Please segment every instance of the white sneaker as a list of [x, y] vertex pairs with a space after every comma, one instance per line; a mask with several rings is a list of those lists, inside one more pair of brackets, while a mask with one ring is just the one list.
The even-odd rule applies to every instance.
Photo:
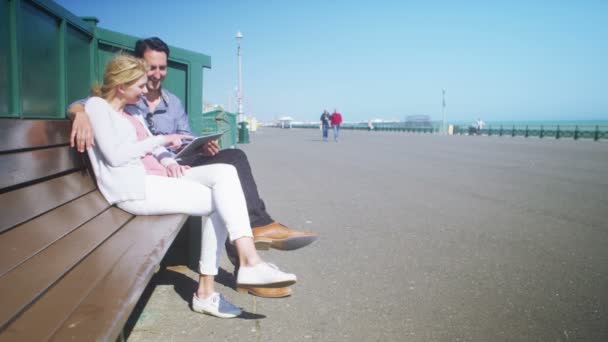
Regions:
[[237, 277], [237, 285], [244, 285], [262, 287], [285, 287], [294, 284], [297, 280], [294, 274], [282, 272], [274, 265], [270, 263], [261, 262], [253, 266], [240, 266]]
[[192, 309], [196, 312], [208, 314], [216, 317], [223, 318], [233, 318], [241, 314], [241, 309], [226, 300], [220, 293], [214, 292], [212, 295], [205, 299], [201, 300], [195, 293], [193, 296], [192, 305]]

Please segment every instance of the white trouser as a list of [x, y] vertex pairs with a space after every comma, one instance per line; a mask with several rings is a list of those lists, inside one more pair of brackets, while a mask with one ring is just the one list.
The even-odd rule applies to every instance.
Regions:
[[219, 259], [225, 248], [224, 243], [228, 235], [231, 242], [242, 237], [253, 237], [244, 196], [236, 170], [232, 165], [224, 164], [214, 164], [191, 168], [186, 171], [184, 177], [178, 178], [145, 175], [146, 198], [142, 200], [133, 200], [117, 203], [118, 207], [130, 213], [137, 215], [152, 215], [181, 213], [196, 216], [208, 216], [208, 220], [203, 220], [201, 248], [201, 259], [199, 263], [200, 273], [207, 275], [214, 275], [218, 274]]

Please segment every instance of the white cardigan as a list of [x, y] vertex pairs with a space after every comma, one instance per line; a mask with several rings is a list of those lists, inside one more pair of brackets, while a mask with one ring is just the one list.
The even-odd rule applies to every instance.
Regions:
[[165, 166], [177, 163], [172, 157], [160, 158], [164, 155], [171, 155], [163, 146], [165, 141], [163, 136], [153, 136], [146, 126], [141, 115], [133, 116], [141, 122], [151, 137], [138, 142], [135, 128], [130, 121], [121, 114], [113, 109], [104, 99], [97, 97], [90, 97], [85, 104], [85, 110], [91, 122], [95, 137], [95, 146], [88, 149], [88, 153], [99, 189], [109, 203], [114, 204], [118, 202], [145, 198], [145, 177], [146, 173], [141, 158], [151, 152]]

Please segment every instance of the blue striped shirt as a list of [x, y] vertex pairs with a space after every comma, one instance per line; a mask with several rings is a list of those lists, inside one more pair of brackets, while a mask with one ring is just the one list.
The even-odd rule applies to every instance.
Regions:
[[154, 135], [161, 134], [192, 134], [187, 115], [183, 106], [179, 98], [167, 90], [161, 87], [161, 100], [153, 112], [150, 111], [146, 97], [141, 97], [137, 104], [125, 106], [125, 111], [133, 115], [142, 115], [144, 118], [150, 130]]

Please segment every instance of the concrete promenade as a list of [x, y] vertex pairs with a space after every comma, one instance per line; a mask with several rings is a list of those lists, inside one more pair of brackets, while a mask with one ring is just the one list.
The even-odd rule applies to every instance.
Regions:
[[321, 141], [320, 130], [263, 128], [250, 136], [252, 143], [241, 147], [248, 153], [262, 196], [274, 218], [296, 228], [318, 232], [321, 240], [306, 248], [292, 252], [262, 251], [262, 257], [299, 276], [292, 298], [266, 299], [239, 294], [233, 290], [232, 267], [225, 258], [216, 288], [247, 312], [243, 318], [224, 320], [194, 313], [187, 307], [195, 284], [196, 274], [179, 265], [158, 273], [151, 294], [129, 337], [129, 341], [608, 341], [608, 141], [527, 138], [447, 136], [383, 132], [343, 131], [340, 143]]

